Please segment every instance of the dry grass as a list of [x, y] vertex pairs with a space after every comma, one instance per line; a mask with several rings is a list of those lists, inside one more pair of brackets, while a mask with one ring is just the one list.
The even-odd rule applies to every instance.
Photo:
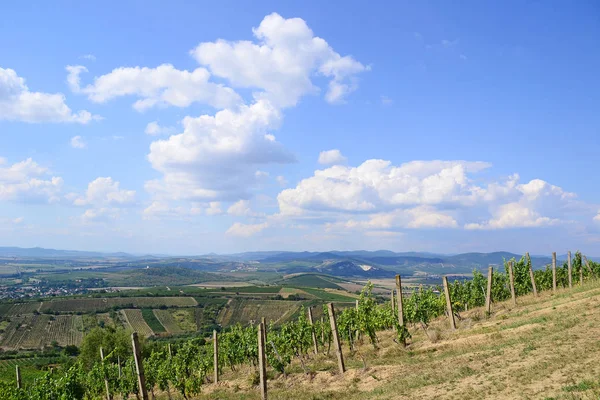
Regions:
[[[297, 363], [293, 364], [287, 378], [279, 376], [269, 380], [269, 399], [276, 399], [464, 399], [591, 399], [600, 397], [600, 340], [600, 283], [590, 282], [582, 288], [541, 294], [539, 298], [528, 296], [519, 298], [517, 308], [508, 302], [495, 304], [490, 318], [483, 318], [481, 308], [463, 314], [457, 331], [449, 331], [447, 319], [440, 319], [432, 323], [427, 336], [422, 328], [410, 328], [413, 338], [406, 350], [393, 342], [393, 332], [381, 332], [378, 350], [366, 343], [359, 347], [360, 353], [365, 356], [368, 367], [364, 370], [359, 355], [349, 355], [347, 346], [344, 347], [349, 370], [343, 376], [337, 375], [334, 359], [320, 355], [306, 362], [312, 373], [305, 375]], [[253, 399], [261, 396], [249, 380], [252, 370], [225, 373], [223, 384], [205, 386], [201, 399]]]

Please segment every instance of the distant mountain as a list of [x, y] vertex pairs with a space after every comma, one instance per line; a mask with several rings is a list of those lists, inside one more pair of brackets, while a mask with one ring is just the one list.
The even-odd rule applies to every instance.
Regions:
[[40, 247], [31, 248], [9, 247], [0, 247], [0, 257], [16, 257], [39, 258], [133, 258], [135, 257], [127, 253], [120, 252], [114, 253], [91, 252], [85, 251], [61, 250], [40, 248]]
[[395, 272], [379, 268], [371, 265], [358, 263], [354, 261], [346, 260], [342, 261], [326, 262], [318, 266], [314, 267], [315, 270], [321, 273], [338, 277], [354, 277], [377, 278], [390, 278], [395, 276]]

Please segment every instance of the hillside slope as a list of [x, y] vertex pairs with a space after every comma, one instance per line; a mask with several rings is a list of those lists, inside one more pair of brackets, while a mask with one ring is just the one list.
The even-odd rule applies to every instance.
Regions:
[[[429, 333], [433, 340], [427, 337], [422, 329], [410, 328], [414, 338], [406, 350], [393, 342], [391, 332], [380, 333], [379, 349], [374, 351], [371, 345], [364, 343], [352, 357], [344, 345], [348, 370], [341, 378], [335, 371], [333, 361], [320, 355], [305, 363], [313, 371], [309, 375], [303, 374], [300, 365], [296, 365], [292, 374], [269, 380], [269, 399], [411, 399], [424, 398], [447, 399], [591, 399], [600, 397], [600, 365], [597, 361], [600, 357], [600, 282], [591, 282], [572, 290], [560, 290], [555, 294], [544, 292], [537, 298], [526, 296], [518, 298], [518, 305], [514, 307], [508, 303], [495, 304], [490, 319], [484, 318], [482, 309], [475, 309], [462, 315], [458, 330], [453, 332], [447, 328], [447, 320], [442, 318], [431, 324]], [[234, 377], [229, 377], [217, 387], [208, 384], [202, 398], [238, 399], [261, 398], [258, 392], [249, 382], [250, 371], [245, 371]], [[360, 355], [364, 356], [368, 368], [364, 370]]]

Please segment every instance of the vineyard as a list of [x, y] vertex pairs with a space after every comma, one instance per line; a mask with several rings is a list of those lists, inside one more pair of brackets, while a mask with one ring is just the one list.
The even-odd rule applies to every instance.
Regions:
[[[520, 357], [536, 352], [543, 336], [553, 334], [551, 345], [560, 346], [563, 342], [557, 335], [581, 325], [579, 317], [591, 314], [587, 328], [599, 330], [593, 322], [600, 294], [596, 279], [600, 276], [600, 264], [588, 261], [577, 252], [574, 258], [558, 267], [555, 263], [544, 270], [532, 271], [529, 257], [505, 262], [503, 271], [489, 270], [487, 278], [476, 270], [472, 279], [447, 283], [444, 278], [444, 288], [419, 289], [405, 299], [398, 289], [390, 302], [378, 304], [368, 283], [354, 306], [335, 313], [332, 303], [320, 310], [323, 318], [313, 318], [309, 310], [302, 309], [296, 318], [278, 326], [258, 324], [260, 316], [251, 316], [257, 323], [243, 326], [239, 324], [214, 336], [219, 341], [196, 338], [168, 347], [159, 343], [148, 343], [143, 352], [135, 351], [138, 341], [134, 336], [134, 350], [120, 346], [105, 350], [105, 357], [90, 366], [76, 365], [58, 373], [44, 375], [28, 386], [18, 389], [12, 382], [1, 386], [0, 397], [8, 399], [42, 398], [47, 399], [69, 398], [76, 399], [136, 395], [146, 400], [146, 392], [171, 395], [178, 393], [186, 399], [199, 395], [203, 390], [216, 390], [210, 383], [228, 378], [236, 381], [243, 370], [253, 385], [258, 385], [266, 399], [268, 377], [272, 384], [280, 384], [287, 379], [313, 393], [325, 388], [298, 381], [297, 375], [323, 377], [336, 371], [340, 380], [349, 386], [356, 385], [355, 379], [381, 380], [375, 373], [401, 384], [394, 389], [403, 391], [475, 376], [475, 368], [494, 368], [487, 360], [498, 356], [527, 340]], [[385, 369], [368, 368], [394, 356], [423, 375], [425, 381], [409, 382], [385, 373]], [[482, 354], [473, 354], [466, 360], [458, 360], [459, 368], [433, 356], [431, 352], [452, 352], [453, 348], [467, 352], [477, 348]], [[584, 310], [581, 315], [570, 315], [565, 304]], [[459, 398], [482, 398], [476, 388]], [[586, 349], [573, 350], [570, 346], [565, 358], [574, 352], [584, 358]], [[428, 366], [437, 365], [442, 374], [435, 370], [422, 369], [417, 360]], [[521, 333], [506, 340], [505, 335], [513, 330]], [[538, 297], [548, 298], [551, 303], [536, 303]], [[540, 324], [552, 322], [545, 334]], [[497, 309], [495, 322], [492, 318], [492, 302]], [[339, 391], [353, 393], [351, 388], [338, 387]], [[406, 377], [415, 375], [400, 366]], [[385, 397], [386, 386], [382, 383], [380, 394]], [[555, 364], [564, 367], [564, 363], [553, 358]], [[545, 361], [543, 369], [554, 370]], [[433, 397], [445, 397], [442, 393], [436, 392]], [[515, 319], [499, 327], [508, 318]], [[496, 348], [496, 342], [508, 347]], [[424, 391], [419, 397], [429, 397]], [[303, 391], [295, 396], [302, 399]], [[275, 391], [283, 388], [275, 385]]]
[[56, 316], [32, 314], [20, 317], [12, 317], [10, 322], [5, 329], [0, 340], [0, 348], [29, 349], [42, 348], [45, 344], [55, 342], [62, 346], [71, 345], [79, 345], [83, 337], [83, 322], [81, 316], [73, 315]]
[[137, 332], [141, 335], [146, 336], [150, 336], [154, 334], [153, 330], [149, 327], [144, 318], [141, 310], [137, 309], [126, 309], [121, 311], [124, 316], [127, 323], [133, 331]]
[[142, 308], [166, 306], [169, 307], [192, 307], [198, 304], [196, 300], [192, 297], [117, 297], [113, 298], [92, 298], [56, 300], [42, 303], [40, 312], [97, 312], [106, 311], [114, 307], [129, 307]]

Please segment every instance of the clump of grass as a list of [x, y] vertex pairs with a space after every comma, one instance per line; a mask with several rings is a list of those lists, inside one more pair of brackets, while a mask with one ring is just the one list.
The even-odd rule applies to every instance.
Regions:
[[584, 380], [577, 384], [571, 385], [566, 386], [562, 388], [563, 391], [568, 392], [580, 392], [590, 390], [595, 388], [599, 385], [595, 382], [587, 380]]

